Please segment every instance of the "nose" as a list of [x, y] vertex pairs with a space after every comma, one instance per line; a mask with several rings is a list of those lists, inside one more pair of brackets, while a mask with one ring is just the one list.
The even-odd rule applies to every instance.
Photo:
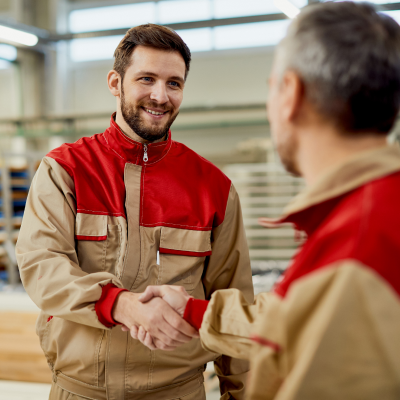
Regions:
[[150, 95], [150, 99], [158, 103], [159, 104], [163, 104], [167, 103], [169, 99], [165, 85], [160, 81], [159, 81], [152, 87], [152, 91]]

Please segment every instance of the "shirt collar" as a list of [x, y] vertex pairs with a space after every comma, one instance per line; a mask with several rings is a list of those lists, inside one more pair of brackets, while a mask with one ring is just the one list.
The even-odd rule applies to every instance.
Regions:
[[122, 131], [115, 121], [115, 117], [116, 113], [113, 113], [110, 120], [110, 126], [104, 133], [104, 138], [111, 150], [124, 160], [139, 165], [148, 165], [156, 163], [166, 156], [172, 145], [171, 132], [169, 131], [167, 140], [160, 142], [147, 144], [147, 151], [148, 161], [144, 162], [145, 145], [136, 141], [135, 141], [125, 134]]
[[270, 221], [272, 226], [278, 226], [285, 223], [291, 223], [295, 225], [296, 229], [304, 231], [309, 235], [316, 229], [326, 216], [340, 200], [342, 196], [360, 187], [369, 182], [391, 174], [400, 171], [400, 148], [396, 145], [382, 147], [371, 151], [363, 152], [340, 164], [334, 166], [327, 171], [319, 178], [315, 184], [306, 189], [294, 198], [285, 209], [283, 214], [279, 219]]

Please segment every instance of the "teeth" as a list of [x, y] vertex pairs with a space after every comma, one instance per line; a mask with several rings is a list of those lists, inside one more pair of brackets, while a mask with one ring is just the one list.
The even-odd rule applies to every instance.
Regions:
[[162, 115], [165, 113], [161, 112], [156, 112], [148, 109], [144, 109], [149, 113], [150, 113], [154, 115]]

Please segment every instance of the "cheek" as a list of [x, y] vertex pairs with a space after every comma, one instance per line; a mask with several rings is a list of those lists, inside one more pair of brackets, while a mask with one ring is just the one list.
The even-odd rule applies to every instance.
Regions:
[[169, 99], [174, 108], [178, 110], [183, 100], [183, 92], [181, 91], [175, 91], [169, 95]]

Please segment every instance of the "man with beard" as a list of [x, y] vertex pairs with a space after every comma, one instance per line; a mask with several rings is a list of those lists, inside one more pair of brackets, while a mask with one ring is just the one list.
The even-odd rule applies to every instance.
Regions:
[[[149, 24], [130, 29], [116, 49], [114, 69], [108, 74], [108, 85], [117, 102], [117, 112], [111, 116], [110, 126], [105, 132], [53, 150], [43, 160], [32, 183], [17, 246], [17, 255], [23, 283], [28, 293], [41, 310], [37, 325], [40, 342], [53, 374], [50, 400], [71, 399], [121, 400], [127, 398], [149, 400], [170, 399], [205, 400], [203, 380], [204, 364], [214, 360], [224, 398], [243, 399], [247, 362], [205, 351], [200, 344], [197, 331], [186, 322], [166, 303], [158, 298], [144, 304], [137, 299], [148, 285], [167, 284], [181, 285], [197, 299], [208, 299], [215, 290], [232, 287], [244, 291], [249, 302], [253, 301], [251, 270], [238, 197], [229, 179], [213, 165], [183, 145], [172, 140], [169, 128], [178, 114], [191, 57], [188, 47], [176, 33], [164, 27]], [[161, 350], [150, 351], [126, 331], [141, 325], [148, 330]]]
[[[400, 208], [400, 150], [398, 146], [388, 146], [386, 139], [397, 117], [400, 104], [400, 26], [389, 17], [376, 12], [372, 5], [347, 2], [330, 3], [308, 6], [292, 23], [285, 38], [278, 47], [270, 80], [268, 112], [272, 135], [283, 164], [289, 172], [304, 177], [307, 187], [287, 208], [284, 215], [277, 221], [262, 220], [268, 227], [290, 222], [308, 237], [283, 277], [271, 293], [259, 294], [251, 305], [238, 290], [224, 290], [214, 293], [210, 302], [191, 298], [183, 291], [161, 286], [150, 287], [141, 299], [145, 302], [154, 296], [161, 296], [194, 326], [200, 329], [200, 338], [205, 349], [251, 360], [251, 376], [246, 398], [253, 400], [269, 399], [290, 400], [332, 399], [395, 400], [400, 399]], [[143, 329], [139, 327], [138, 338], [151, 348], [158, 346]]]

